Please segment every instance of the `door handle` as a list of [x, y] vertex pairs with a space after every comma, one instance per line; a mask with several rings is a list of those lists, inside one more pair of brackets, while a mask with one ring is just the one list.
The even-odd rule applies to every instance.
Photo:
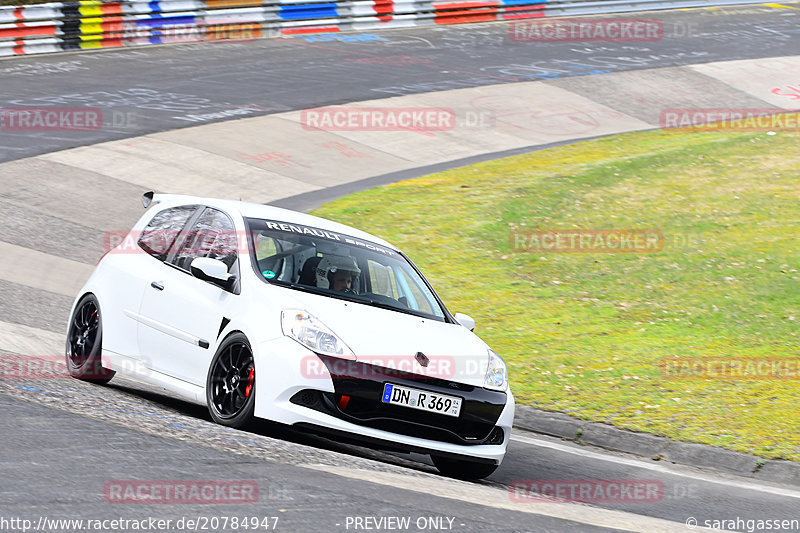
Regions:
[[162, 291], [164, 290], [164, 286], [163, 284], [159, 282], [154, 281], [149, 285], [153, 288], [157, 290]]

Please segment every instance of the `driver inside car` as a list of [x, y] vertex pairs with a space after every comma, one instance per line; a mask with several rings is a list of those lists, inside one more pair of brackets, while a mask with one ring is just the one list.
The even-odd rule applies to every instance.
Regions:
[[357, 293], [358, 277], [361, 271], [352, 257], [344, 256], [326, 255], [319, 263], [316, 269], [316, 286], [322, 288], [328, 288], [340, 292]]

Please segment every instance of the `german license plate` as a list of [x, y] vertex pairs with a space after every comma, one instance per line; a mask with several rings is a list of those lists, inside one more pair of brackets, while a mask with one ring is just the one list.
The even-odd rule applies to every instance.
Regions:
[[410, 388], [389, 383], [385, 383], [383, 393], [382, 402], [441, 414], [449, 416], [458, 417], [460, 413], [462, 398], [451, 396]]

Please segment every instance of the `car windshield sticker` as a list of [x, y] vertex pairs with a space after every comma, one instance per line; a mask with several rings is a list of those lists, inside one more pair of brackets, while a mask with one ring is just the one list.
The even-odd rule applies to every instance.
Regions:
[[311, 235], [332, 240], [343, 241], [342, 236], [335, 233], [310, 227], [300, 225], [269, 221], [265, 221], [268, 228], [270, 229], [303, 234]]
[[274, 278], [276, 276], [275, 272], [268, 270], [266, 270], [262, 272], [262, 274], [265, 278], [270, 279]]
[[365, 248], [374, 251], [390, 256], [397, 256], [396, 252], [387, 248], [348, 236], [326, 230], [297, 224], [292, 224], [276, 221], [263, 220], [268, 229], [312, 236]]

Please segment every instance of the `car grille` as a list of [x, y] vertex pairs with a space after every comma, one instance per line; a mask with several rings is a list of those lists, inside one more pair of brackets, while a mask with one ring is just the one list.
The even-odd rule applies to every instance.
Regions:
[[[323, 392], [309, 389], [298, 392], [290, 399], [294, 403], [320, 411], [355, 424], [419, 438], [469, 445], [490, 444], [503, 444], [504, 432], [496, 423], [505, 406], [507, 398], [505, 392], [490, 390], [461, 383], [427, 377], [361, 363], [347, 365], [348, 373], [333, 374], [336, 365], [329, 364], [335, 359], [325, 356], [318, 356], [331, 371], [335, 392]], [[383, 387], [388, 382], [395, 384], [463, 398], [459, 418], [381, 402]], [[342, 396], [348, 396], [346, 404], [341, 401]]]

